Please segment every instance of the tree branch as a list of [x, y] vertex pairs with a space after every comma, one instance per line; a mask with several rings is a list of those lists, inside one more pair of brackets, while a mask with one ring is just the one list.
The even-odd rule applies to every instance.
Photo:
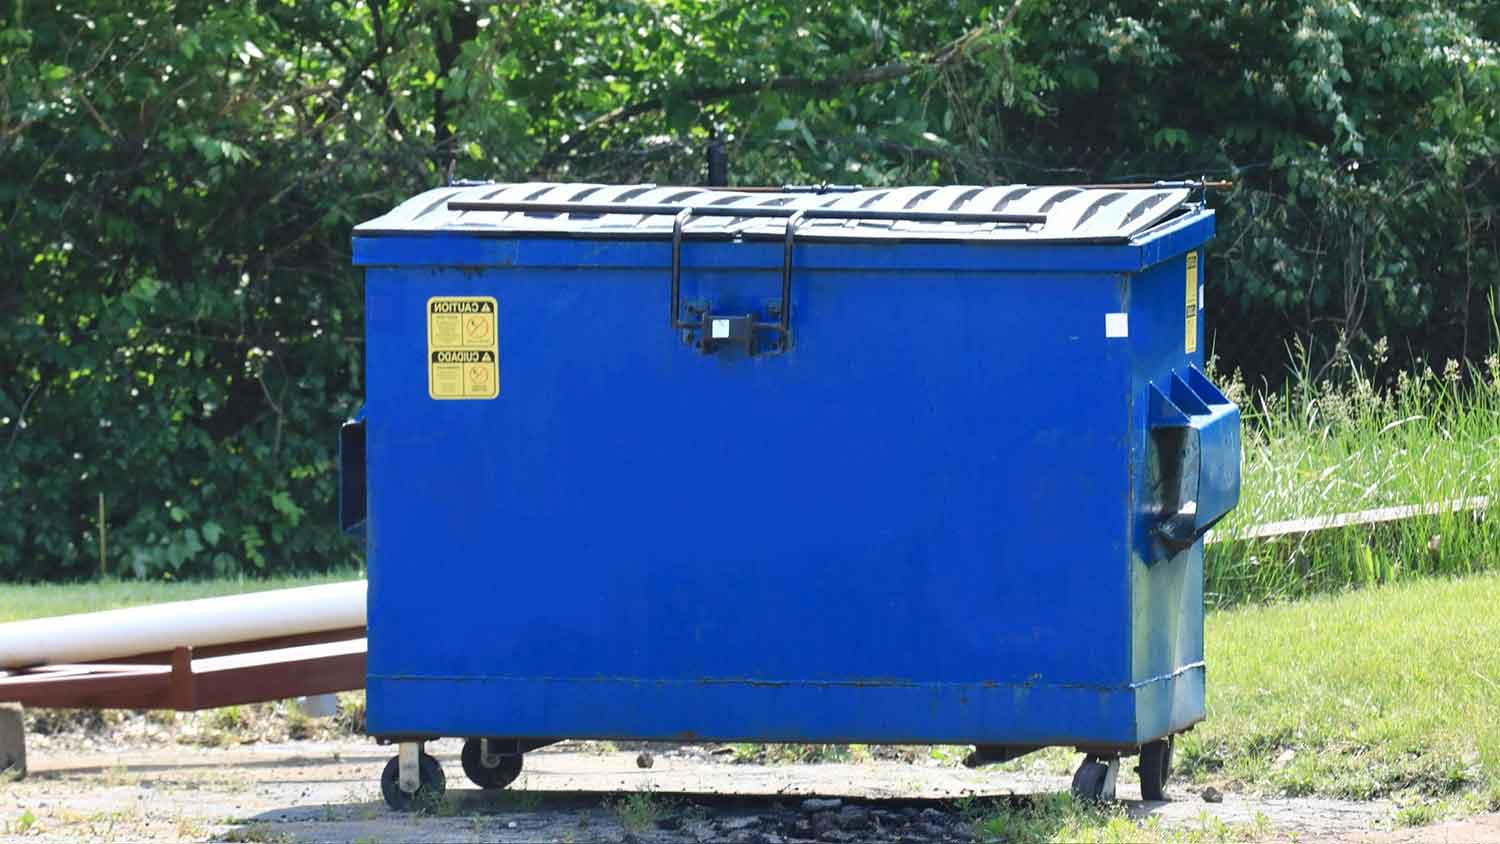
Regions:
[[[1005, 29], [1025, 0], [1015, 0], [1001, 20], [973, 28], [954, 40], [914, 62], [894, 62], [830, 77], [816, 78], [786, 75], [729, 85], [712, 85], [689, 89], [678, 94], [674, 98], [700, 103], [708, 103], [750, 94], [771, 91], [791, 91], [810, 94], [829, 94], [848, 89], [901, 79], [925, 70], [941, 68], [963, 58], [974, 45], [985, 36]], [[594, 118], [543, 157], [535, 167], [539, 170], [546, 170], [557, 165], [587, 139], [599, 131], [637, 116], [662, 109], [666, 98], [655, 96], [618, 107]]]

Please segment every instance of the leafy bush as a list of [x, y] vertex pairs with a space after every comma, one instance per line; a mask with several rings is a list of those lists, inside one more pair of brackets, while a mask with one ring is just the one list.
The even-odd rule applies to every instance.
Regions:
[[17, 2], [0, 9], [0, 260], [11, 276], [0, 287], [0, 574], [10, 578], [76, 579], [98, 572], [173, 577], [347, 567], [357, 553], [334, 528], [334, 431], [362, 394], [361, 281], [349, 267], [349, 226], [449, 177], [701, 181], [705, 146], [723, 144], [735, 183], [1049, 182], [1206, 175], [1232, 177], [1209, 270], [1218, 352], [1253, 376], [1279, 370], [1284, 337], [1303, 336], [1318, 369], [1381, 336], [1401, 337], [1396, 357], [1476, 357], [1496, 341], [1482, 307], [1500, 278], [1495, 221], [1500, 135], [1500, 6], [1484, 1], [1208, 0], [1189, 9], [1144, 0], [852, 3], [625, 2], [277, 4], [102, 0], [86, 8]]

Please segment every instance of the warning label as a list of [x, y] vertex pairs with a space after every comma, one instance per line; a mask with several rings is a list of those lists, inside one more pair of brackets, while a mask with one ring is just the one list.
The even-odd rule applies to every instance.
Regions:
[[1194, 353], [1197, 349], [1198, 321], [1198, 254], [1195, 250], [1186, 254], [1186, 291], [1185, 314], [1185, 353]]
[[499, 395], [498, 312], [496, 299], [489, 297], [432, 297], [427, 304], [429, 393], [432, 399], [493, 399]]

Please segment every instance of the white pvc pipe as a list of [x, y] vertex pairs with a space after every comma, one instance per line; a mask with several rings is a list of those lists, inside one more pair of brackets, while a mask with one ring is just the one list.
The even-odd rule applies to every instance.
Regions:
[[0, 668], [102, 661], [171, 650], [179, 646], [199, 647], [366, 626], [366, 580], [349, 582], [169, 603], [0, 624]]

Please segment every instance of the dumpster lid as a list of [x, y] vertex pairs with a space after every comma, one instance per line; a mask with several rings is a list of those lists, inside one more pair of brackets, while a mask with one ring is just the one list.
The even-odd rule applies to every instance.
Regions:
[[1193, 188], [1178, 183], [1144, 187], [994, 186], [903, 187], [816, 193], [805, 190], [757, 191], [648, 185], [612, 186], [597, 184], [526, 183], [455, 186], [428, 191], [402, 204], [385, 215], [355, 227], [355, 237], [388, 234], [468, 233], [480, 236], [546, 235], [597, 238], [671, 238], [679, 214], [685, 237], [783, 237], [792, 214], [803, 212], [796, 224], [796, 238], [1125, 243], [1166, 220], [1199, 208], [1188, 200]]

